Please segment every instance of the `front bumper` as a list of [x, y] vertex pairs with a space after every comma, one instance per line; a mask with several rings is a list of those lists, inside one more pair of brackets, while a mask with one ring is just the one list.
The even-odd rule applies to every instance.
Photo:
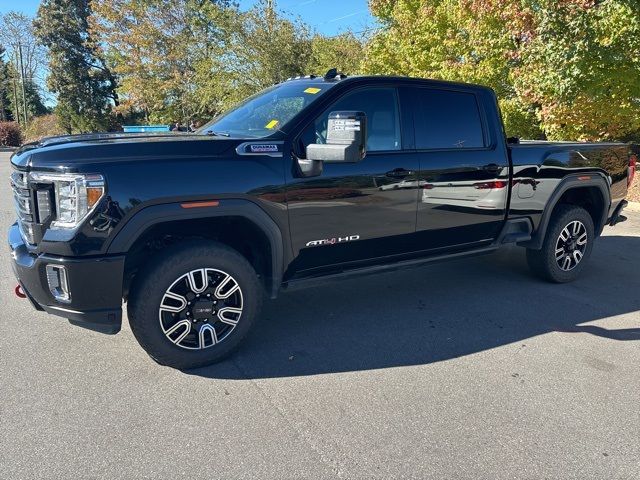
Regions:
[[[121, 329], [122, 317], [122, 293], [124, 265], [125, 256], [116, 256], [93, 258], [78, 257], [72, 258], [30, 253], [20, 234], [17, 223], [10, 227], [8, 239], [12, 257], [12, 268], [22, 288], [34, 307], [38, 310], [67, 318], [72, 324], [104, 333], [115, 334]], [[66, 268], [71, 296], [71, 303], [62, 303], [55, 299], [48, 286], [46, 268], [47, 264], [62, 265]]]

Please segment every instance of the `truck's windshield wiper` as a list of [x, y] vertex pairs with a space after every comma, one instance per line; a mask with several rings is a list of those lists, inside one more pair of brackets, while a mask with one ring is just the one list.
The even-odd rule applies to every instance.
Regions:
[[205, 132], [207, 135], [216, 136], [230, 137], [231, 136], [230, 133], [226, 132], [218, 132], [210, 130], [209, 130]]

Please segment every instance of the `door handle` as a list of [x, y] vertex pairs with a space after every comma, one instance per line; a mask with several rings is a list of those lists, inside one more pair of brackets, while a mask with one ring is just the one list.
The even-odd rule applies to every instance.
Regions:
[[397, 168], [395, 169], [390, 171], [385, 174], [387, 177], [396, 178], [404, 178], [413, 174], [415, 172], [401, 168]]
[[483, 170], [490, 173], [497, 173], [503, 168], [499, 165], [494, 163], [490, 163], [482, 167]]

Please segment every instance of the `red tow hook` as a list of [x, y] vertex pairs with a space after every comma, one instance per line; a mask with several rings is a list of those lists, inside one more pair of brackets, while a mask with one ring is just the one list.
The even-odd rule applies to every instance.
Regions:
[[26, 298], [26, 295], [23, 290], [21, 285], [19, 284], [15, 286], [14, 292], [18, 298], [22, 298], [22, 299]]

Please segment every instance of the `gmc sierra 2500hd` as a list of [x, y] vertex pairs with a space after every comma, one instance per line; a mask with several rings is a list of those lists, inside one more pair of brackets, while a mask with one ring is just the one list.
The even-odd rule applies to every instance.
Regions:
[[28, 298], [36, 309], [65, 317], [73, 324], [108, 333], [117, 333], [121, 326], [123, 299], [127, 304], [129, 322], [138, 342], [158, 363], [183, 369], [214, 363], [229, 354], [241, 341], [258, 315], [264, 294], [274, 298], [281, 289], [318, 281], [491, 252], [507, 243], [525, 246], [532, 271], [549, 281], [566, 282], [575, 279], [584, 269], [595, 241], [605, 226], [625, 220], [621, 213], [636, 166], [636, 157], [630, 144], [521, 142], [506, 138], [494, 91], [473, 85], [399, 77], [346, 77], [332, 70], [324, 76], [292, 79], [263, 91], [191, 134], [140, 135], [104, 134], [57, 137], [26, 145], [12, 155], [12, 182], [18, 219], [8, 232], [14, 270], [19, 282], [15, 293]]

